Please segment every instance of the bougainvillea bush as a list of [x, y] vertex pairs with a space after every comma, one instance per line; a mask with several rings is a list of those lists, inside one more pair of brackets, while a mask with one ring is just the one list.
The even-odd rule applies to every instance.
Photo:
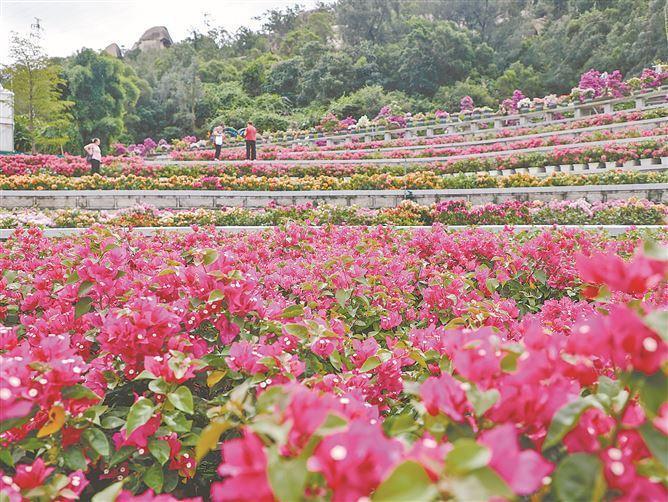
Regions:
[[590, 203], [583, 199], [563, 201], [533, 201], [527, 202], [511, 201], [495, 204], [473, 205], [460, 199], [427, 206], [406, 200], [396, 207], [372, 209], [355, 206], [316, 205], [312, 203], [284, 206], [273, 203], [264, 208], [225, 207], [217, 209], [164, 210], [148, 205], [139, 205], [118, 210], [101, 211], [69, 208], [56, 210], [17, 209], [7, 212], [0, 210], [0, 229], [28, 226], [68, 228], [85, 228], [98, 224], [114, 227], [185, 227], [193, 225], [238, 226], [254, 226], [281, 225], [290, 222], [302, 222], [314, 225], [332, 224], [357, 225], [372, 225], [385, 224], [411, 226], [430, 225], [436, 222], [453, 225], [531, 225], [661, 225], [668, 222], [668, 205], [634, 198], [607, 202]]
[[667, 476], [665, 445], [668, 431], [666, 318], [668, 257], [659, 242], [641, 242], [631, 234], [619, 239], [574, 230], [518, 235], [471, 230], [451, 234], [437, 226], [428, 231], [400, 231], [385, 227], [290, 227], [244, 236], [209, 232], [151, 237], [101, 228], [76, 238], [49, 240], [36, 229], [20, 231], [0, 246], [0, 315], [1, 485], [3, 500], [137, 500], [210, 499], [215, 501], [332, 500], [552, 500], [665, 500]]

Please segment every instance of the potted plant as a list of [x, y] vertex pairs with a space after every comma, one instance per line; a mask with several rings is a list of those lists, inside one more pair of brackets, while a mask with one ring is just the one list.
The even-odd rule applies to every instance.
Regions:
[[520, 113], [528, 113], [530, 110], [531, 105], [531, 101], [530, 98], [524, 98], [517, 102], [517, 106]]
[[550, 94], [552, 95], [545, 96], [543, 99], [544, 105], [549, 109], [553, 109], [557, 107], [558, 103], [558, 99], [556, 95], [554, 94]]

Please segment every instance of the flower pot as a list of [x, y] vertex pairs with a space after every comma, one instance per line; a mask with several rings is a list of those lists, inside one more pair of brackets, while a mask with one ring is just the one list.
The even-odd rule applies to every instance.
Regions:
[[617, 161], [606, 161], [605, 164], [605, 168], [611, 170], [616, 168], [617, 166]]
[[564, 173], [572, 172], [573, 170], [573, 165], [569, 164], [558, 165], [558, 171]]
[[661, 162], [661, 165], [664, 166], [668, 166], [668, 157], [662, 157], [660, 158]]
[[640, 165], [640, 162], [636, 160], [632, 159], [633, 160], [628, 160], [624, 162], [623, 163], [622, 167], [625, 169], [630, 169]]
[[500, 170], [502, 175], [505, 176], [509, 176], [515, 173], [515, 170], [513, 169], [504, 169]]
[[515, 171], [516, 174], [527, 174], [529, 173], [529, 169], [524, 167], [519, 167], [521, 168], [516, 168]]
[[481, 114], [479, 113], [474, 113], [472, 114], [471, 115], [471, 119], [476, 120], [481, 118]]
[[640, 166], [643, 167], [652, 167], [650, 166], [656, 165], [654, 161], [656, 160], [652, 158], [642, 158], [644, 159], [640, 159]]
[[553, 109], [557, 108], [557, 104], [548, 104], [547, 107], [549, 109]]
[[542, 104], [539, 104], [535, 105], [535, 110], [538, 111], [542, 111], [544, 107], [543, 106]]
[[588, 165], [588, 169], [593, 170], [597, 170], [603, 167], [603, 164], [600, 162], [589, 162]]
[[522, 114], [528, 113], [530, 110], [530, 109], [526, 107], [523, 107], [519, 109], [519, 112]]
[[533, 166], [535, 167], [529, 167], [528, 169], [528, 173], [531, 175], [535, 175], [539, 174], [545, 170], [540, 167], [539, 167]]
[[573, 167], [573, 172], [578, 173], [580, 173], [584, 171], [585, 169], [585, 164], [579, 163], [575, 163], [571, 166]]
[[442, 118], [439, 120], [440, 124], [446, 124], [448, 121], [448, 119], [444, 118]]
[[557, 167], [553, 165], [547, 165], [549, 166], [544, 166], [544, 172], [547, 174], [551, 174], [557, 171]]

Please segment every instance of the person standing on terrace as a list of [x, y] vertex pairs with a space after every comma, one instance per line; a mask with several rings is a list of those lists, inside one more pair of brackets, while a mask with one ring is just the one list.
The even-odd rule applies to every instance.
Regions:
[[248, 121], [245, 131], [246, 156], [246, 160], [256, 160], [256, 146], [257, 130], [253, 125], [252, 121]]
[[101, 159], [100, 140], [99, 138], [93, 138], [91, 142], [83, 148], [87, 154], [87, 160], [91, 166], [91, 174], [99, 174], [100, 170]]
[[224, 138], [224, 130], [222, 125], [215, 127], [212, 134], [213, 141], [215, 148], [215, 153], [214, 158], [219, 161]]

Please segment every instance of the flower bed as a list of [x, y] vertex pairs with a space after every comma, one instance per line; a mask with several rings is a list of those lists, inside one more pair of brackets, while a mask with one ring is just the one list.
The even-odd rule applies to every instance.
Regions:
[[262, 209], [233, 208], [180, 210], [161, 210], [146, 204], [115, 211], [101, 211], [74, 209], [49, 210], [41, 211], [29, 209], [0, 212], [0, 228], [13, 228], [24, 226], [71, 228], [84, 228], [99, 224], [111, 227], [182, 227], [194, 225], [237, 226], [257, 226], [280, 225], [290, 222], [303, 222], [315, 225], [333, 224], [340, 225], [375, 225], [382, 224], [408, 226], [430, 225], [436, 222], [452, 225], [520, 225], [543, 224], [574, 225], [663, 225], [668, 215], [668, 206], [635, 199], [591, 204], [584, 200], [543, 202], [539, 201], [527, 202], [511, 201], [499, 204], [472, 205], [462, 201], [451, 201], [429, 206], [420, 205], [410, 201], [405, 201], [395, 208], [372, 209], [309, 204], [287, 207], [272, 205]]
[[293, 227], [243, 237], [200, 232], [151, 238], [101, 228], [78, 238], [48, 240], [37, 230], [20, 231], [0, 247], [0, 334], [1, 489], [6, 500], [90, 499], [128, 501], [134, 493], [170, 493], [159, 500], [191, 497], [224, 500], [407, 500], [517, 498], [569, 499], [575, 492], [584, 498], [665, 499], [663, 452], [668, 414], [665, 393], [668, 352], [662, 306], [668, 302], [666, 254], [652, 244], [643, 252], [633, 235], [618, 241], [579, 231], [550, 231], [519, 238], [476, 230], [449, 234], [438, 226], [429, 231], [402, 232], [387, 228]]
[[0, 189], [9, 190], [218, 190], [224, 191], [233, 190], [255, 191], [260, 190], [281, 191], [316, 190], [427, 189], [454, 189], [555, 186], [662, 183], [668, 182], [668, 171], [655, 172], [611, 171], [605, 173], [584, 175], [554, 174], [545, 177], [523, 174], [504, 176], [492, 176], [484, 173], [473, 176], [463, 174], [447, 175], [427, 170], [409, 173], [405, 175], [391, 174], [353, 174], [348, 177], [325, 175], [314, 176], [310, 175], [298, 176], [275, 175], [271, 176], [243, 175], [198, 176], [176, 175], [165, 177], [147, 177], [131, 175], [112, 177], [93, 175], [78, 177], [70, 177], [44, 174], [19, 176], [0, 176]]
[[[577, 133], [570, 137], [557, 136], [542, 138], [532, 138], [510, 142], [503, 142], [461, 147], [456, 146], [457, 141], [440, 141], [436, 139], [415, 143], [411, 140], [402, 141], [400, 147], [423, 145], [427, 148], [410, 150], [393, 150], [389, 152], [374, 151], [380, 147], [356, 148], [340, 152], [335, 149], [317, 148], [313, 149], [305, 146], [295, 146], [291, 148], [267, 147], [260, 150], [258, 159], [263, 160], [344, 160], [377, 159], [386, 156], [392, 158], [414, 158], [461, 155], [498, 151], [500, 152], [534, 147], [564, 145], [597, 141], [632, 138], [639, 138], [644, 136], [665, 135], [668, 131], [667, 127], [656, 127], [649, 130], [638, 130], [631, 128], [613, 132], [608, 131]], [[170, 155], [173, 160], [185, 160], [214, 161], [214, 153], [211, 149], [202, 151], [175, 151]], [[245, 160], [245, 151], [239, 150], [226, 150], [221, 153], [221, 160]], [[459, 141], [464, 141], [464, 137], [458, 137]], [[446, 143], [454, 146], [445, 147]]]

